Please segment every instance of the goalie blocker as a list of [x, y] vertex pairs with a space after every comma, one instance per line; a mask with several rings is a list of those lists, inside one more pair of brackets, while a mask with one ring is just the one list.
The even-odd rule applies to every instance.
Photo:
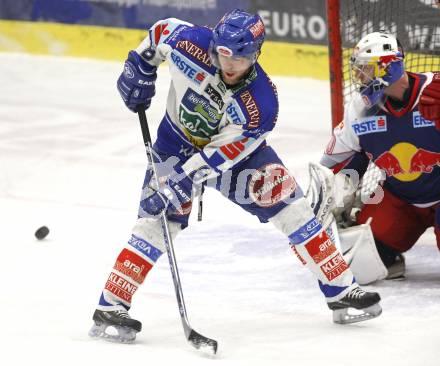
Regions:
[[[363, 286], [386, 278], [403, 276], [404, 261], [402, 260], [398, 269], [387, 269], [379, 256], [370, 226], [371, 219], [364, 224], [352, 226], [351, 212], [356, 199], [355, 195], [356, 189], [343, 177], [343, 184], [334, 183], [342, 176], [335, 176], [329, 169], [317, 164], [309, 163], [310, 181], [306, 196], [310, 203], [318, 220], [343, 254], [345, 260], [349, 265], [357, 282]], [[335, 190], [336, 185], [339, 189]]]

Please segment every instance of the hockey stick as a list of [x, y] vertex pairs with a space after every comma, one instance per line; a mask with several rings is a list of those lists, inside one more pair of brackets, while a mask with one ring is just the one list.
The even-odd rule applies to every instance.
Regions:
[[[160, 218], [163, 233], [164, 241], [168, 257], [176, 295], [177, 301], [186, 339], [196, 348], [207, 347], [215, 354], [217, 351], [218, 343], [214, 340], [206, 337], [200, 334], [191, 328], [188, 319], [179, 275], [172, 240], [170, 233], [168, 222], [165, 211], [163, 211]], [[159, 189], [159, 183], [156, 169], [153, 158], [152, 143], [145, 111], [140, 105], [137, 110], [140, 123], [148, 161], [153, 171], [153, 177], [155, 189]]]
[[198, 203], [198, 220], [199, 222], [202, 221], [203, 207], [203, 200], [204, 188], [204, 184], [201, 185], [199, 200]]

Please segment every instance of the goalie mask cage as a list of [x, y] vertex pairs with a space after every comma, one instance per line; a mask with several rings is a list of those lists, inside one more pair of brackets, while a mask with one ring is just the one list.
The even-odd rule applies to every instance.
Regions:
[[[404, 61], [406, 70], [414, 72], [440, 71], [440, 0], [327, 0], [328, 35], [332, 118], [333, 128], [343, 120], [344, 103], [348, 102], [356, 87], [351, 83], [349, 61], [353, 48], [362, 37], [372, 32], [383, 30], [397, 37], [402, 44], [405, 57]], [[381, 178], [378, 168], [371, 163], [363, 180], [362, 189], [366, 195], [376, 187], [378, 182]], [[366, 189], [367, 181], [370, 186]]]

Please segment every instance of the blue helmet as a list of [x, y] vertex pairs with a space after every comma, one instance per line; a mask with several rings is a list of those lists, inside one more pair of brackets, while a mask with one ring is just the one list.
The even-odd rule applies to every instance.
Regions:
[[265, 38], [265, 28], [262, 19], [258, 14], [252, 15], [240, 9], [235, 9], [225, 14], [213, 30], [213, 37], [210, 46], [211, 55], [215, 58], [219, 54], [229, 57], [243, 57], [254, 58], [254, 63], [258, 55]]

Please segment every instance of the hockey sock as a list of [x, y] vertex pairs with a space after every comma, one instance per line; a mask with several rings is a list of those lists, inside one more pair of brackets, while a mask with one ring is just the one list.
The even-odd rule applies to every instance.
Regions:
[[134, 235], [133, 234], [128, 243], [128, 246], [123, 249], [118, 256], [106, 283], [99, 302], [99, 308], [102, 310], [112, 310], [113, 307], [121, 305], [128, 309], [131, 305], [132, 297], [138, 288], [144, 281], [145, 278], [162, 253], [163, 252], [146, 241]]

